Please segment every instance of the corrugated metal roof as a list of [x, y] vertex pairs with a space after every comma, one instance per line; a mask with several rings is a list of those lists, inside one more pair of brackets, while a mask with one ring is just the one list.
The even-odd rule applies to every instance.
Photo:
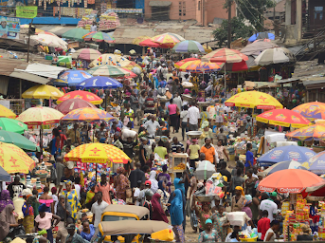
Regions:
[[76, 28], [76, 26], [61, 26], [45, 25], [37, 25], [37, 28], [39, 28], [45, 31], [46, 31], [56, 34], [56, 35], [61, 36], [66, 32], [71, 29]]
[[148, 25], [128, 26], [124, 25], [117, 28], [114, 32], [113, 36], [116, 40], [115, 44], [132, 44], [132, 42], [136, 37], [144, 35], [152, 37], [161, 34], [168, 32], [176, 33], [188, 40], [192, 40], [200, 42], [200, 43], [209, 41], [214, 40], [212, 33], [214, 28], [203, 27], [195, 26], [188, 26], [184, 24], [177, 24], [173, 22], [172, 23], [168, 22], [164, 22], [157, 25]]

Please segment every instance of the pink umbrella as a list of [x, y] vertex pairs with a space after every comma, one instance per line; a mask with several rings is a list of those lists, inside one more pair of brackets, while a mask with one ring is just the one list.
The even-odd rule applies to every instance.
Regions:
[[56, 108], [58, 110], [62, 113], [65, 114], [69, 113], [71, 111], [76, 109], [89, 107], [96, 108], [96, 106], [90, 103], [89, 102], [82, 99], [68, 99], [59, 104]]

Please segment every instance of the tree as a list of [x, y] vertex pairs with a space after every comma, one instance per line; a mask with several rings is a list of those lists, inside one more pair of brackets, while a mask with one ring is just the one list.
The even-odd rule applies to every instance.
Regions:
[[274, 7], [274, 0], [234, 0], [237, 5], [238, 13], [238, 17], [241, 19], [247, 19], [250, 23], [259, 32], [264, 30], [264, 22], [265, 18], [263, 15], [266, 10], [266, 9]]
[[[246, 26], [243, 21], [243, 20], [237, 17], [235, 17], [231, 19], [231, 34], [232, 40], [236, 38], [236, 39], [241, 38], [245, 38], [250, 36], [253, 34], [254, 30], [252, 26]], [[228, 20], [223, 20], [223, 21], [220, 28], [216, 29], [213, 33], [214, 37], [218, 42], [219, 47], [220, 47], [224, 44], [227, 39], [228, 35]]]

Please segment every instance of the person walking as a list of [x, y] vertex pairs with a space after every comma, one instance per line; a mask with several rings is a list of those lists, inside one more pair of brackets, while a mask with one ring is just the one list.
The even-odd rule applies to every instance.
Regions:
[[97, 228], [99, 223], [101, 222], [101, 216], [106, 207], [109, 205], [106, 201], [103, 200], [103, 195], [101, 191], [97, 192], [95, 196], [96, 196], [97, 200], [92, 206], [91, 211], [93, 214], [93, 219], [94, 227]]
[[192, 102], [190, 108], [188, 110], [188, 118], [187, 125], [189, 129], [189, 131], [197, 131], [198, 129], [198, 122], [200, 118], [200, 114], [199, 109], [195, 106], [195, 102]]
[[171, 200], [171, 204], [169, 208], [171, 220], [171, 225], [172, 223], [174, 233], [176, 237], [176, 241], [179, 242], [184, 243], [185, 241], [185, 237], [183, 228], [182, 224], [184, 220], [183, 209], [184, 205], [183, 202], [182, 193], [180, 189], [176, 189], [173, 193], [173, 199]]
[[111, 204], [110, 190], [111, 191], [113, 190], [109, 183], [107, 182], [107, 178], [105, 173], [102, 173], [101, 175], [101, 179], [100, 184], [99, 182], [95, 188], [95, 193], [100, 192], [101, 192], [102, 197], [105, 202], [109, 205]]

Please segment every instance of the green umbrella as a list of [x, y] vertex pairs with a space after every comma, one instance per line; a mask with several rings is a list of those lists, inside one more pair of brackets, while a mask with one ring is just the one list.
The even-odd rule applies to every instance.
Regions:
[[17, 120], [12, 119], [8, 118], [0, 118], [0, 130], [8, 131], [16, 133], [20, 133], [20, 134], [24, 133], [24, 131], [28, 130], [28, 129], [27, 125]]
[[108, 65], [102, 65], [95, 67], [88, 70], [88, 73], [94, 76], [104, 76], [115, 77], [119, 77], [130, 76], [130, 72], [120, 67]]
[[83, 36], [89, 33], [89, 31], [82, 28], [74, 28], [72, 29], [71, 29], [66, 32], [62, 35], [62, 37], [68, 39], [72, 39], [80, 41], [83, 41]]
[[13, 144], [25, 150], [34, 151], [38, 150], [39, 152], [39, 147], [35, 144], [29, 140], [25, 137], [19, 134], [12, 132], [0, 130], [0, 142], [9, 143]]

